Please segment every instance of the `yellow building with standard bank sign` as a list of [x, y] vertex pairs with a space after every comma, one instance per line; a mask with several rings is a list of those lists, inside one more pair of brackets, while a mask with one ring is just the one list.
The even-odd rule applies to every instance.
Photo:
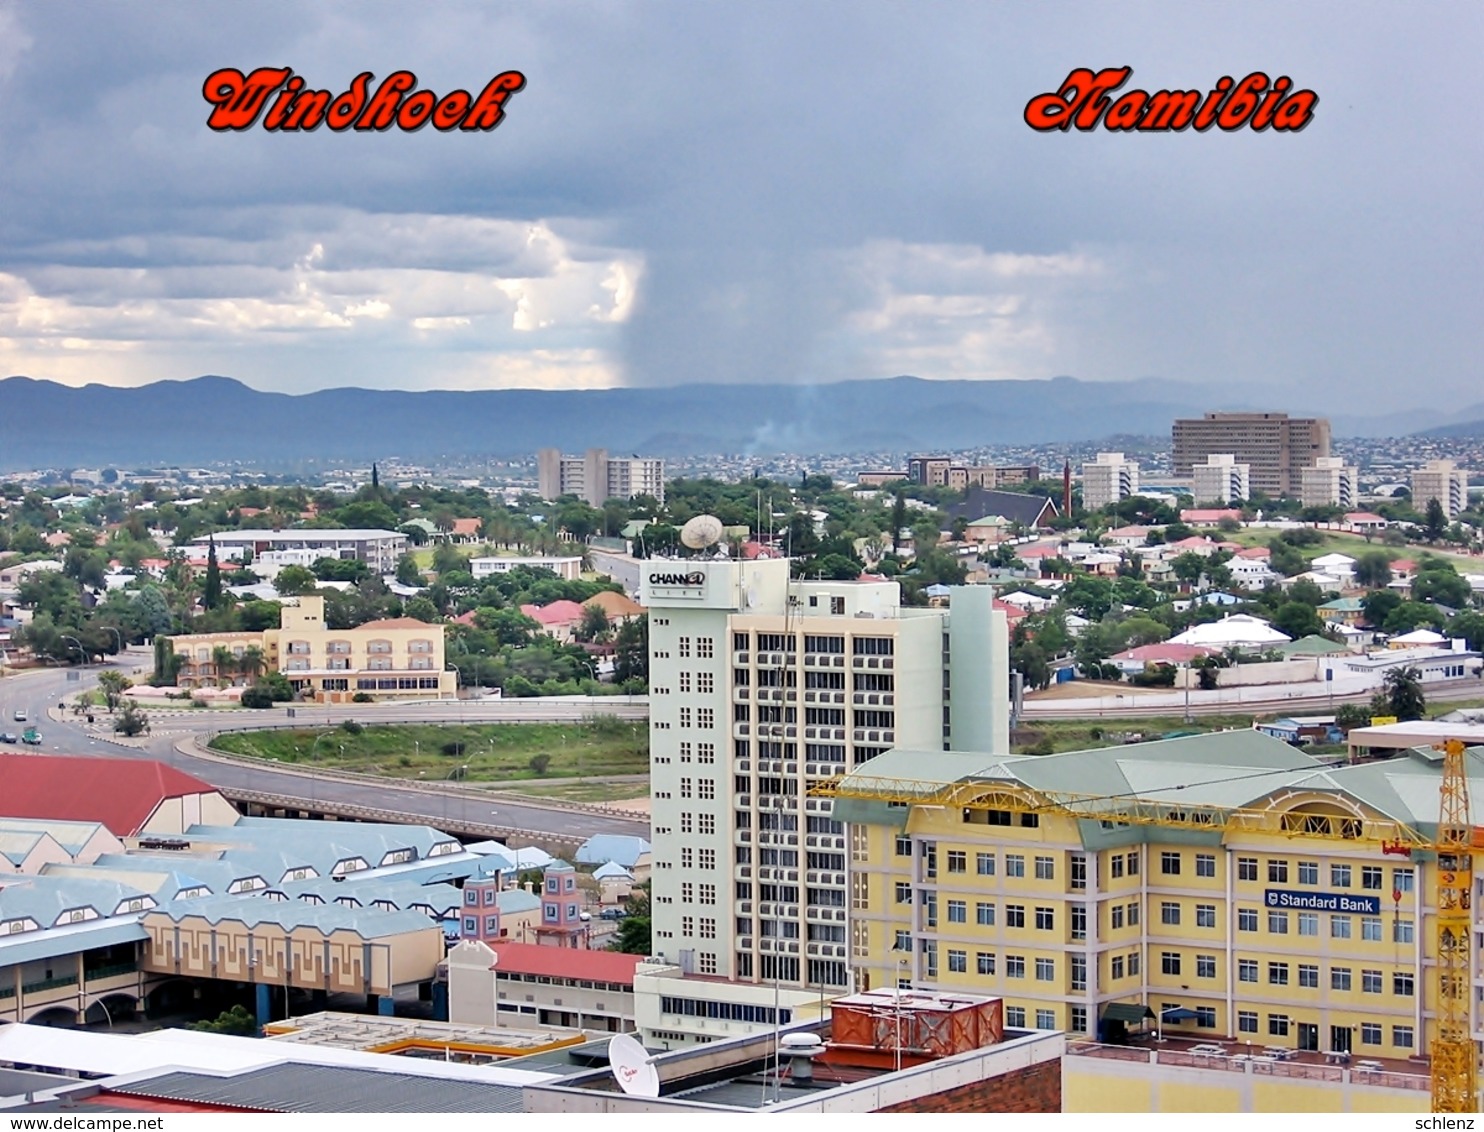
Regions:
[[[1366, 1058], [1409, 1059], [1425, 1053], [1432, 1034], [1431, 864], [1381, 843], [1398, 822], [1429, 837], [1436, 827], [1441, 753], [1419, 750], [1374, 763], [1332, 767], [1252, 730], [1035, 758], [894, 749], [843, 778], [834, 813], [851, 827], [852, 960], [862, 979], [873, 986], [893, 983], [1003, 995], [1007, 1024], [1064, 1029], [1071, 1035], [1112, 1042], [1150, 1011], [1169, 1033]], [[1105, 822], [1031, 811], [1051, 797], [1070, 795], [1133, 799], [1181, 820], [1188, 828]], [[1274, 821], [1223, 831], [1197, 828], [1236, 808], [1269, 810]], [[1474, 1033], [1482, 980], [1476, 947]], [[1470, 769], [1477, 778], [1484, 762], [1473, 750]]]

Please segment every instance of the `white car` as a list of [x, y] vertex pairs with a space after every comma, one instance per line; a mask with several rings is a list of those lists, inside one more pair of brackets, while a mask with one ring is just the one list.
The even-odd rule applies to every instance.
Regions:
[[13, 714], [14, 721], [19, 722], [26, 722], [28, 718], [26, 711], [22, 709], [17, 709]]

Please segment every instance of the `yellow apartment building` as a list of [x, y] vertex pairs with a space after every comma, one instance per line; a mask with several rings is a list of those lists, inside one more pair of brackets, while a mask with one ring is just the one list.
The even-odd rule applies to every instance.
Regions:
[[[896, 749], [858, 768], [838, 782], [833, 816], [849, 825], [852, 964], [859, 982], [875, 986], [900, 984], [1003, 996], [1007, 1025], [1066, 1030], [1071, 1037], [1117, 1042], [1129, 1026], [1163, 1023], [1164, 1032], [1269, 1047], [1401, 1060], [1425, 1054], [1434, 1033], [1432, 862], [1381, 840], [1401, 823], [1428, 838], [1436, 834], [1442, 754], [1425, 748], [1364, 764], [1330, 767], [1257, 731], [1232, 732], [1036, 758]], [[1170, 820], [1171, 825], [1106, 822], [1044, 812], [1046, 802], [1075, 796], [1109, 799]], [[1479, 1037], [1480, 948], [1474, 952], [1474, 1033]], [[1272, 816], [1239, 827], [1224, 816], [1238, 808]], [[1484, 750], [1468, 755], [1473, 775], [1484, 766]], [[1484, 816], [1477, 790], [1472, 821]]]
[[405, 617], [368, 622], [350, 630], [326, 628], [323, 597], [308, 595], [282, 607], [281, 628], [261, 631], [181, 635], [170, 639], [175, 652], [183, 660], [176, 680], [181, 687], [248, 685], [255, 675], [243, 658], [258, 658], [262, 670], [281, 672], [304, 698], [327, 703], [348, 702], [359, 692], [381, 699], [440, 698], [456, 694], [456, 672], [446, 671], [444, 626]]

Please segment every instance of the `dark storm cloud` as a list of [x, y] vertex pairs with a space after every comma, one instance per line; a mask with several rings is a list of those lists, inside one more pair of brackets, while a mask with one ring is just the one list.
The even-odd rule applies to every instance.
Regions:
[[[522, 380], [643, 383], [828, 380], [915, 372], [927, 377], [1162, 376], [1212, 384], [1285, 383], [1319, 399], [1342, 392], [1395, 403], [1471, 392], [1480, 297], [1480, 134], [1443, 106], [1484, 43], [1479, 6], [1284, 5], [654, 4], [529, 6], [346, 4], [0, 5], [0, 269], [0, 339], [19, 360], [0, 369], [44, 368], [46, 331], [89, 341], [87, 309], [154, 302], [98, 324], [99, 336], [128, 335], [130, 371], [99, 352], [101, 379], [142, 380], [151, 357], [290, 386], [415, 380], [430, 385]], [[199, 86], [212, 69], [289, 64], [313, 86], [340, 90], [357, 72], [411, 69], [439, 93], [518, 67], [529, 79], [492, 135], [211, 134]], [[1056, 86], [1072, 67], [1133, 66], [1132, 88], [1206, 88], [1223, 74], [1285, 73], [1322, 96], [1314, 124], [1300, 134], [1036, 135], [1020, 119], [1027, 98]], [[325, 366], [326, 343], [340, 352], [343, 374]], [[296, 355], [312, 341], [321, 353], [310, 367]]]

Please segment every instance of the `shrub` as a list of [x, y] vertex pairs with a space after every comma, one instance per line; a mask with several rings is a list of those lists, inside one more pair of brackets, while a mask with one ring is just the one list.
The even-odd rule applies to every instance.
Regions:
[[401, 755], [398, 759], [398, 765], [403, 768], [412, 767], [412, 760], [411, 756], [405, 755]]
[[358, 735], [364, 731], [363, 725], [356, 721], [352, 720], [345, 720], [340, 725], [340, 729], [347, 734]]
[[1026, 755], [1040, 756], [1055, 754], [1055, 747], [1054, 742], [1051, 737], [1047, 736], [1038, 740], [1038, 741], [1025, 749]]
[[364, 692], [356, 692], [352, 698], [352, 702], [357, 703], [369, 703], [374, 702], [374, 698], [370, 693]]
[[552, 760], [550, 755], [545, 753], [539, 753], [531, 757], [528, 763], [529, 770], [538, 775], [544, 775], [549, 767]]
[[243, 691], [240, 701], [242, 707], [254, 709], [266, 709], [273, 707], [274, 699], [271, 691], [264, 686], [255, 684]]
[[462, 741], [454, 740], [443, 743], [440, 748], [441, 753], [450, 757], [459, 757], [463, 755], [467, 745]]

